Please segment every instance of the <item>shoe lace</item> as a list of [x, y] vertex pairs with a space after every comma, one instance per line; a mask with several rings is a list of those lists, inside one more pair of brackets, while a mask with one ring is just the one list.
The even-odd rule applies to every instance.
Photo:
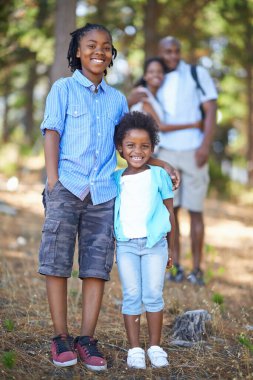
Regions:
[[74, 351], [73, 340], [72, 336], [60, 335], [54, 338], [53, 339], [56, 345], [56, 349], [58, 354], [60, 354], [64, 352], [73, 351]]
[[90, 339], [87, 343], [87, 340], [82, 338], [79, 338], [78, 343], [79, 341], [80, 346], [86, 351], [87, 355], [92, 356], [104, 358], [103, 354], [99, 351], [97, 346], [98, 340], [94, 339]]

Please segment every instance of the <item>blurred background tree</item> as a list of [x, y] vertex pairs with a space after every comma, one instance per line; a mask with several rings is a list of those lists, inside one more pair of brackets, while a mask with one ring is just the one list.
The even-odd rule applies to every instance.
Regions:
[[[127, 95], [136, 80], [141, 75], [144, 59], [157, 54], [157, 44], [160, 38], [172, 34], [181, 40], [183, 56], [188, 62], [201, 64], [208, 69], [215, 80], [219, 91], [218, 127], [213, 147], [212, 169], [213, 175], [222, 179], [226, 178], [223, 173], [228, 173], [242, 183], [253, 184], [253, 114], [252, 73], [253, 51], [252, 47], [253, 5], [252, 0], [185, 0], [178, 1], [160, 0], [89, 0], [84, 1], [72, 0], [11, 0], [7, 2], [1, 1], [0, 26], [0, 37], [2, 42], [0, 48], [0, 109], [1, 113], [0, 128], [0, 157], [10, 143], [17, 145], [19, 154], [33, 154], [42, 150], [42, 140], [38, 129], [43, 116], [45, 98], [52, 83], [60, 77], [70, 74], [66, 57], [71, 31], [87, 22], [103, 23], [112, 32], [114, 43], [118, 50], [118, 56], [107, 78], [110, 84], [117, 87]], [[238, 172], [233, 171], [234, 166]]]

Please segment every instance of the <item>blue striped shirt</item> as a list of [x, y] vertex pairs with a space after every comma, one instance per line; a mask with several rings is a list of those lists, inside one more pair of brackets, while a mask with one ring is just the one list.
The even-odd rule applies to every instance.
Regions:
[[119, 122], [123, 115], [128, 112], [127, 102], [125, 96], [107, 84], [103, 79], [98, 88], [97, 94], [94, 90], [94, 84], [87, 79], [80, 71], [76, 70], [71, 77], [60, 79], [54, 83], [47, 97], [44, 119], [41, 125], [43, 136], [46, 129], [57, 131], [60, 135], [59, 160], [58, 169], [59, 179], [63, 186], [79, 198], [83, 200], [90, 190], [93, 205], [103, 203], [115, 197], [117, 193], [117, 189], [113, 175], [116, 164], [116, 153], [113, 139], [115, 127]]

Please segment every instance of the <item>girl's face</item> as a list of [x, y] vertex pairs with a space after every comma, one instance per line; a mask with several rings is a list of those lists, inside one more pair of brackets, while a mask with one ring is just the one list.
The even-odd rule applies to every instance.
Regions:
[[152, 87], [159, 88], [161, 85], [164, 78], [164, 70], [162, 66], [159, 62], [153, 61], [148, 66], [145, 73], [144, 78], [147, 84], [147, 87]]
[[146, 169], [146, 164], [151, 156], [153, 152], [153, 150], [151, 142], [150, 137], [147, 131], [139, 129], [133, 129], [128, 131], [122, 141], [122, 145], [118, 147], [118, 151], [120, 152], [122, 156], [127, 162], [128, 166], [127, 173], [130, 174], [135, 174], [141, 172]]
[[76, 57], [80, 58], [82, 69], [83, 74], [92, 82], [96, 84], [100, 83], [102, 79], [104, 71], [109, 65], [112, 59], [112, 42], [110, 37], [108, 33], [104, 31], [98, 30], [92, 30], [85, 35], [81, 38], [77, 52]]

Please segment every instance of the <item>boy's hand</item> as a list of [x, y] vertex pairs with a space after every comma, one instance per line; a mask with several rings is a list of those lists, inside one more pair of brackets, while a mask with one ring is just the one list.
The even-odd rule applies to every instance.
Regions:
[[181, 180], [180, 175], [178, 169], [177, 171], [174, 167], [167, 165], [168, 166], [163, 168], [167, 171], [171, 178], [173, 186], [173, 190], [179, 189], [177, 188], [179, 187]]
[[48, 179], [48, 189], [50, 193], [53, 189], [55, 185], [58, 180], [58, 176], [57, 178], [55, 178], [51, 180]]

